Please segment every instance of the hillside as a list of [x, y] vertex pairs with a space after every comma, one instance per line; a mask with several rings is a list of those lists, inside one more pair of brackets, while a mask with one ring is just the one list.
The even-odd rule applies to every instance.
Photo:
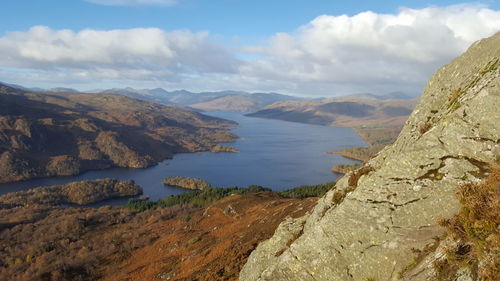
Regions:
[[402, 126], [408, 117], [416, 103], [416, 100], [387, 100], [363, 97], [351, 96], [317, 101], [292, 101], [278, 102], [268, 106], [263, 109], [253, 113], [247, 114], [247, 116], [265, 118], [278, 119], [288, 121], [322, 125], [355, 127]]
[[116, 191], [122, 195], [135, 189], [133, 182], [119, 182], [115, 180], [73, 183], [65, 186], [56, 186], [0, 196], [0, 280], [9, 280], [157, 280], [237, 280], [239, 272], [257, 243], [270, 237], [279, 223], [286, 218], [303, 216], [317, 201], [316, 194], [324, 194], [332, 185], [306, 186], [278, 193], [256, 186], [245, 188], [211, 188], [170, 197], [154, 202], [132, 199], [126, 207], [76, 208], [62, 208], [53, 206], [67, 200], [80, 204], [79, 194], [84, 191], [84, 200], [95, 200], [83, 187], [88, 184], [95, 185], [97, 192], [104, 185], [101, 196], [116, 196]]
[[74, 175], [90, 169], [102, 169], [112, 167], [146, 168], [170, 157], [175, 153], [201, 151], [209, 150], [219, 142], [231, 142], [237, 137], [227, 130], [236, 123], [169, 106], [154, 104], [114, 94], [86, 94], [82, 93], [30, 92], [0, 84], [0, 182], [20, 181], [32, 178], [65, 175]]
[[[459, 186], [484, 180], [491, 172], [491, 166], [500, 164], [500, 118], [498, 111], [500, 102], [500, 32], [492, 37], [476, 42], [461, 56], [442, 68], [430, 79], [418, 104], [394, 144], [388, 146], [361, 168], [346, 175], [337, 182], [336, 187], [319, 200], [312, 212], [298, 219], [285, 221], [280, 225], [272, 238], [260, 244], [252, 254], [240, 274], [240, 281], [269, 280], [436, 280], [443, 278], [442, 265], [455, 260], [454, 267], [445, 271], [443, 280], [489, 280], [487, 268], [499, 268], [499, 249], [488, 245], [498, 245], [498, 214], [494, 217], [491, 236], [483, 237], [484, 254], [471, 263], [460, 259], [470, 251], [481, 252], [475, 244], [464, 244], [462, 240], [445, 239], [445, 228], [438, 222], [453, 218], [462, 207], [456, 195]], [[463, 222], [470, 227], [466, 234], [478, 234], [485, 227], [478, 223], [491, 223], [491, 219], [482, 221], [476, 218], [477, 223]], [[475, 215], [469, 211], [469, 219], [473, 222]], [[498, 193], [498, 181], [495, 185]]]

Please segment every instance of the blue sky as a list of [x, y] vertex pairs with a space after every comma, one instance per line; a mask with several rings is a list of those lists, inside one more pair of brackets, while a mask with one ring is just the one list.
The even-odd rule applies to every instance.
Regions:
[[[207, 30], [214, 35], [221, 35], [228, 39], [237, 38], [245, 42], [253, 42], [265, 39], [277, 32], [289, 32], [323, 14], [336, 15], [352, 15], [369, 10], [379, 13], [393, 13], [401, 7], [422, 8], [433, 5], [442, 6], [464, 3], [464, 1], [445, 0], [441, 1], [398, 1], [394, 0], [378, 1], [367, 0], [363, 1], [303, 0], [179, 0], [177, 4], [169, 5], [128, 5], [112, 6], [100, 5], [82, 0], [10, 0], [2, 2], [2, 23], [0, 27], [0, 32], [25, 30], [35, 25], [44, 25], [56, 29], [67, 29], [78, 30], [87, 28], [96, 29], [124, 29], [138, 27], [156, 27], [167, 30], [184, 29], [195, 31]], [[496, 10], [500, 9], [498, 1], [478, 1]]]
[[[380, 1], [232, 0], [18, 0], [2, 2], [2, 23], [0, 27], [0, 81], [43, 87], [66, 86], [84, 89], [125, 85], [143, 87], [187, 88], [191, 90], [211, 90], [238, 89], [252, 91], [278, 91], [302, 95], [325, 96], [357, 92], [383, 93], [393, 91], [419, 92], [424, 82], [435, 69], [463, 51], [472, 42], [500, 30], [499, 4], [495, 1], [468, 2], [458, 1]], [[358, 72], [360, 65], [370, 65], [374, 69]], [[449, 43], [448, 52], [442, 50], [442, 43]], [[398, 44], [410, 53], [397, 51]], [[367, 36], [368, 42], [360, 42]]]

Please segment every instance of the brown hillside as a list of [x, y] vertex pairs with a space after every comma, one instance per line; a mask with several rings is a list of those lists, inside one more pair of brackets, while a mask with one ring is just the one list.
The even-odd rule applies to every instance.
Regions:
[[228, 127], [236, 125], [234, 122], [207, 116], [175, 107], [149, 103], [122, 96], [109, 94], [55, 93], [56, 92], [34, 93], [26, 92], [8, 87], [0, 84], [0, 182], [8, 182], [40, 177], [77, 174], [90, 169], [101, 169], [115, 166], [137, 168], [148, 167], [170, 157], [175, 153], [201, 151], [208, 150], [219, 142], [233, 141], [236, 136], [228, 132]]
[[279, 223], [289, 216], [296, 217], [303, 215], [315, 204], [317, 198], [299, 199], [287, 199], [270, 192], [262, 192], [250, 194], [230, 196], [215, 203], [205, 209], [182, 206], [138, 212], [115, 207], [63, 209], [51, 206], [33, 205], [21, 207], [0, 205], [0, 280], [22, 281], [79, 280], [148, 280], [237, 280], [239, 271], [256, 245], [271, 236]]

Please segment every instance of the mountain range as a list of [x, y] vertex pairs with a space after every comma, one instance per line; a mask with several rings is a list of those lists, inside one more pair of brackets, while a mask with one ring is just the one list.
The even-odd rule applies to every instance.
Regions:
[[[144, 89], [127, 88], [96, 89], [85, 92], [94, 93], [100, 93], [117, 94], [141, 100], [157, 103], [189, 107], [196, 110], [207, 111], [226, 111], [253, 112], [278, 102], [291, 101], [314, 101], [329, 100], [325, 98], [311, 98], [294, 96], [277, 93], [251, 93], [243, 91], [235, 91], [229, 90], [223, 91], [201, 92], [193, 92], [185, 90], [180, 90], [168, 91], [162, 88]], [[339, 99], [378, 100], [404, 100], [415, 99], [415, 97], [401, 92], [392, 92], [384, 95], [376, 95], [368, 93], [348, 95], [336, 98]], [[70, 88], [58, 87], [49, 89], [33, 88], [27, 88], [19, 85], [3, 83], [11, 87], [27, 91], [34, 91], [64, 93], [62, 92], [75, 93], [80, 91]]]

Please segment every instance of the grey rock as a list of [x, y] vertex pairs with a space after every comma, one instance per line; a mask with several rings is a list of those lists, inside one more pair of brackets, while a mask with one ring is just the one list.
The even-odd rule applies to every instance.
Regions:
[[[442, 235], [444, 230], [437, 223], [438, 218], [450, 218], [461, 208], [455, 196], [456, 187], [464, 182], [481, 180], [485, 175], [485, 167], [500, 160], [500, 32], [491, 37], [474, 43], [467, 52], [439, 70], [430, 80], [424, 90], [420, 103], [409, 118], [396, 142], [383, 150], [366, 164], [373, 167], [373, 171], [361, 176], [354, 190], [348, 193], [340, 203], [336, 204], [331, 200], [337, 192], [353, 189], [347, 180], [354, 174], [350, 173], [339, 180], [334, 190], [329, 191], [309, 214], [301, 218], [288, 220], [282, 223], [272, 238], [259, 244], [240, 273], [240, 281], [265, 280], [401, 280], [426, 280], [423, 275], [432, 276], [430, 266], [424, 268], [421, 275], [403, 276], [399, 274], [415, 258], [411, 248], [420, 249], [434, 242], [434, 238]], [[465, 272], [459, 280], [468, 280]]]

